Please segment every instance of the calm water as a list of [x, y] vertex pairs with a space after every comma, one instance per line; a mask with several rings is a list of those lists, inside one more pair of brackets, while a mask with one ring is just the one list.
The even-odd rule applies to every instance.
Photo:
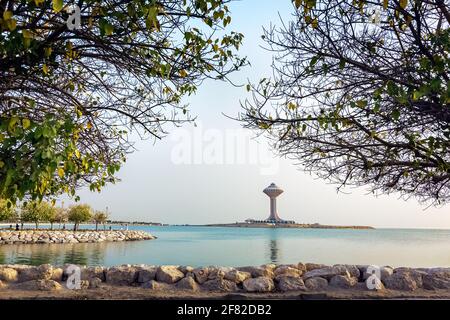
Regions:
[[58, 265], [69, 263], [92, 265], [147, 264], [169, 264], [198, 266], [203, 265], [217, 265], [232, 266], [255, 265], [272, 262], [279, 263], [312, 262], [330, 264], [342, 263], [424, 267], [437, 266], [450, 266], [450, 230], [388, 229], [366, 230], [286, 229], [195, 227], [181, 226], [168, 226], [164, 227], [129, 227], [147, 231], [157, 236], [158, 240], [132, 242], [88, 244], [10, 245], [0, 245], [0, 263], [36, 264], [49, 263]]

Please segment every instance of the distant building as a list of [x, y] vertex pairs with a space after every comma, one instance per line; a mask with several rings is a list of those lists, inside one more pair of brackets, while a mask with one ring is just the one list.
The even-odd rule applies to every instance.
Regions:
[[270, 213], [268, 218], [264, 220], [248, 219], [244, 221], [247, 223], [262, 223], [269, 224], [267, 223], [274, 224], [295, 224], [296, 222], [292, 220], [284, 220], [279, 217], [276, 204], [276, 199], [280, 194], [285, 192], [274, 183], [271, 183], [268, 187], [263, 190], [264, 193], [269, 196], [270, 200]]

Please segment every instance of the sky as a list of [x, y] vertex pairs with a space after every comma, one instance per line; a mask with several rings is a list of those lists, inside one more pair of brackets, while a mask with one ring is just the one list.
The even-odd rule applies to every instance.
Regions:
[[[174, 130], [164, 139], [155, 143], [151, 140], [141, 141], [135, 137], [137, 151], [130, 155], [118, 175], [122, 182], [105, 187], [101, 193], [93, 193], [85, 189], [79, 191], [81, 202], [90, 204], [94, 209], [102, 210], [107, 207], [113, 220], [160, 222], [172, 224], [192, 224], [225, 223], [242, 221], [248, 218], [265, 219], [269, 214], [269, 198], [261, 191], [274, 181], [285, 192], [278, 197], [278, 212], [281, 218], [302, 223], [316, 223], [338, 225], [368, 225], [380, 228], [431, 228], [450, 229], [450, 207], [428, 207], [420, 204], [413, 198], [406, 201], [399, 198], [398, 194], [375, 196], [368, 192], [368, 187], [348, 188], [337, 194], [336, 186], [303, 172], [292, 161], [280, 158], [271, 151], [266, 140], [241, 127], [240, 123], [224, 116], [237, 116], [240, 111], [240, 102], [249, 96], [244, 87], [235, 87], [227, 83], [208, 81], [199, 88], [196, 95], [187, 99], [193, 116], [197, 116], [196, 125], [190, 124]], [[289, 19], [292, 9], [291, 1], [255, 0], [242, 0], [231, 3], [232, 21], [230, 29], [237, 30], [246, 36], [239, 54], [247, 57], [252, 64], [232, 76], [234, 82], [245, 85], [249, 79], [254, 82], [271, 75], [271, 54], [262, 48], [262, 27], [271, 24], [280, 25], [280, 18]], [[70, 200], [64, 198], [65, 204], [70, 204]]]

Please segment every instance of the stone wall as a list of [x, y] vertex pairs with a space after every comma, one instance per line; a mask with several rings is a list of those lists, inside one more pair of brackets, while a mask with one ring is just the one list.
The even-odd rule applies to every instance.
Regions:
[[[161, 266], [139, 265], [125, 265], [106, 268], [101, 266], [91, 267], [81, 266], [81, 289], [97, 288], [106, 285], [139, 287], [152, 290], [181, 290], [195, 292], [201, 291], [220, 292], [264, 293], [287, 292], [323, 292], [335, 290], [350, 290], [369, 291], [365, 280], [371, 275], [367, 271], [368, 266], [344, 265], [325, 266], [325, 265], [299, 263], [288, 265], [267, 265], [232, 268], [224, 267], [205, 267], [195, 268], [188, 266]], [[13, 288], [35, 290], [59, 290], [65, 288], [69, 272], [69, 265], [54, 267], [48, 264], [39, 266], [7, 265], [0, 265], [0, 288]], [[450, 268], [438, 268], [422, 269], [381, 267], [381, 281], [375, 287], [376, 291], [390, 290], [401, 291], [430, 290], [436, 292], [450, 290]]]
[[94, 230], [72, 231], [66, 230], [62, 231], [42, 230], [25, 230], [23, 231], [8, 231], [0, 232], [0, 244], [29, 244], [42, 243], [46, 244], [51, 243], [82, 243], [112, 241], [123, 241], [146, 240], [156, 239], [150, 234], [143, 231], [129, 230], [96, 231]]

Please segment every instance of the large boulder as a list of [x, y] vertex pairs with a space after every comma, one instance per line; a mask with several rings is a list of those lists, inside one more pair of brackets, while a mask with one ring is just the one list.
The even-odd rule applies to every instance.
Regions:
[[330, 279], [329, 285], [333, 287], [347, 289], [355, 286], [358, 282], [356, 278], [349, 275], [336, 275]]
[[0, 268], [0, 280], [2, 280], [8, 282], [14, 282], [18, 281], [19, 277], [19, 274], [15, 269], [6, 267], [5, 267]]
[[92, 266], [90, 267], [85, 267], [81, 269], [81, 279], [84, 280], [90, 280], [94, 278], [98, 278], [104, 281], [106, 280], [105, 273], [105, 268], [101, 266]]
[[202, 284], [208, 280], [209, 270], [207, 267], [200, 267], [202, 268], [197, 268], [192, 271], [192, 272], [194, 275], [196, 281], [200, 284]]
[[52, 280], [57, 281], [62, 281], [64, 272], [63, 268], [53, 268], [52, 273], [51, 281]]
[[327, 279], [328, 280], [337, 275], [341, 275], [345, 276], [350, 274], [345, 266], [339, 265], [340, 266], [327, 267], [318, 269], [314, 269], [310, 271], [308, 271], [303, 275], [303, 279], [306, 280], [310, 278], [317, 277], [322, 277]]
[[306, 270], [304, 271], [310, 271], [318, 269], [322, 269], [328, 267], [327, 265], [314, 263], [306, 263], [305, 266]]
[[274, 274], [275, 278], [282, 276], [296, 277], [300, 277], [302, 275], [302, 271], [298, 269], [291, 266], [285, 265], [277, 267], [274, 271]]
[[16, 289], [27, 290], [36, 291], [34, 290], [47, 291], [58, 291], [62, 289], [63, 287], [57, 282], [53, 280], [44, 280], [40, 279], [42, 280], [33, 280], [22, 282], [16, 285]]
[[151, 280], [140, 285], [142, 286], [140, 287], [152, 290], [161, 291], [170, 290], [172, 289], [172, 285], [165, 283], [161, 283], [154, 280]]
[[89, 289], [92, 289], [100, 287], [102, 283], [102, 279], [96, 277], [89, 279]]
[[230, 271], [226, 273], [225, 272], [224, 279], [237, 283], [241, 283], [246, 280], [250, 278], [251, 278], [251, 274], [248, 272], [241, 271], [234, 269]]
[[423, 276], [423, 288], [429, 290], [441, 289], [445, 289], [449, 290], [450, 288], [450, 271], [432, 271]]
[[221, 279], [223, 279], [225, 275], [225, 273], [231, 270], [231, 268], [219, 267], [214, 267], [210, 266], [212, 267], [208, 267], [208, 280]]
[[250, 273], [253, 278], [262, 277], [264, 277], [273, 279], [274, 277], [274, 273], [273, 271], [274, 269], [272, 265], [264, 265], [260, 266], [248, 266], [236, 268], [240, 271], [242, 271]]
[[176, 287], [183, 290], [187, 290], [197, 292], [199, 289], [199, 287], [193, 277], [185, 277], [176, 283]]
[[44, 264], [37, 267], [32, 267], [20, 269], [19, 274], [19, 281], [22, 282], [26, 282], [34, 280], [49, 280], [52, 278], [53, 274], [53, 267], [48, 264]]
[[178, 281], [183, 278], [184, 278], [184, 273], [179, 270], [177, 266], [161, 266], [157, 268], [156, 276], [156, 280], [159, 282], [167, 283], [169, 284], [174, 283]]
[[305, 285], [302, 279], [298, 277], [286, 276], [282, 276], [278, 278], [276, 286], [278, 290], [283, 292], [290, 291], [305, 291], [306, 289]]
[[351, 277], [353, 277], [359, 279], [360, 277], [360, 272], [359, 268], [355, 265], [349, 265], [337, 264], [332, 267], [337, 268], [341, 268], [347, 270]]
[[108, 284], [115, 285], [128, 286], [134, 283], [137, 279], [138, 273], [135, 267], [121, 266], [117, 266], [119, 267], [113, 267], [109, 268], [106, 272], [106, 281]]
[[269, 292], [273, 290], [275, 286], [274, 287], [274, 283], [272, 279], [268, 277], [260, 276], [261, 277], [246, 279], [243, 283], [243, 287], [245, 291], [250, 292]]
[[178, 269], [185, 274], [192, 273], [194, 269], [192, 266], [179, 266]]
[[302, 270], [302, 274], [306, 272], [307, 270], [306, 264], [300, 262], [300, 263], [297, 264], [297, 270], [298, 268], [301, 272]]
[[153, 280], [155, 280], [157, 269], [157, 267], [155, 266], [143, 266], [139, 268], [138, 273], [138, 280], [136, 280], [140, 283], [144, 283]]
[[394, 272], [393, 274], [387, 277], [381, 279], [383, 283], [387, 289], [407, 291], [414, 291], [422, 286], [422, 280], [421, 276], [416, 273], [412, 272]]
[[328, 282], [326, 279], [319, 277], [314, 277], [312, 278], [308, 278], [305, 282], [305, 286], [306, 286], [308, 290], [315, 291], [320, 291], [326, 289], [328, 286]]
[[209, 280], [203, 283], [202, 286], [205, 289], [211, 291], [231, 292], [238, 291], [236, 283], [233, 282], [228, 280], [218, 278], [218, 279]]

